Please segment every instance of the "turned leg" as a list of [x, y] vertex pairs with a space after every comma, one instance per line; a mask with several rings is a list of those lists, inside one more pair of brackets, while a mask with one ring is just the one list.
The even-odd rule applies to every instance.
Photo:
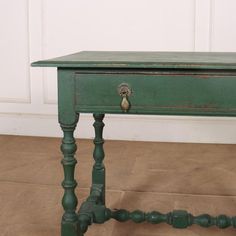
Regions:
[[93, 154], [93, 157], [95, 162], [93, 167], [92, 178], [92, 184], [93, 184], [92, 188], [96, 188], [96, 184], [100, 190], [101, 189], [102, 189], [101, 200], [100, 204], [105, 205], [105, 167], [103, 163], [104, 156], [105, 156], [103, 148], [104, 141], [103, 138], [103, 129], [104, 125], [103, 120], [105, 115], [103, 114], [93, 114], [95, 121], [93, 125], [95, 130], [95, 135], [94, 142], [95, 146]]
[[73, 134], [76, 127], [76, 123], [71, 125], [67, 125], [61, 124], [61, 127], [63, 131], [63, 135], [64, 135], [61, 146], [61, 150], [64, 156], [62, 163], [64, 171], [64, 179], [62, 183], [64, 190], [64, 195], [62, 200], [62, 204], [65, 211], [62, 218], [61, 231], [61, 236], [76, 236], [80, 235], [77, 216], [76, 211], [77, 203], [78, 203], [75, 191], [77, 184], [76, 180], [74, 178], [74, 174], [75, 166], [77, 162], [74, 156], [77, 148], [74, 136]]

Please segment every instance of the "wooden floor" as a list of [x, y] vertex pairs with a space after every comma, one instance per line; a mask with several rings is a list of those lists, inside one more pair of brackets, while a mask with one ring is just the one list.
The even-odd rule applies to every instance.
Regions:
[[[141, 209], [146, 211], [157, 210], [165, 213], [174, 209], [185, 209], [196, 215], [206, 212], [213, 215], [221, 214], [236, 215], [236, 145], [190, 144], [143, 142], [112, 141], [107, 141], [104, 146], [106, 151], [107, 183], [107, 206], [111, 208], [126, 208], [130, 210]], [[61, 156], [59, 149], [60, 139], [52, 138], [24, 137], [14, 136], [0, 136], [0, 236], [52, 236], [60, 235], [60, 219], [62, 214], [61, 201], [62, 193], [61, 182], [63, 178], [62, 169], [60, 162]], [[205, 236], [227, 236], [236, 235], [236, 229], [229, 228], [224, 230], [220, 230], [214, 227], [207, 229], [196, 226], [183, 230], [176, 230], [164, 224], [156, 225], [130, 223], [119, 223], [112, 220], [103, 225], [92, 225], [86, 236], [184, 236], [194, 236], [198, 235]], [[76, 171], [76, 178], [80, 184], [77, 190], [80, 204], [88, 195], [90, 183], [90, 174], [93, 161], [92, 156], [93, 146], [91, 140], [79, 140], [78, 158], [79, 162]]]

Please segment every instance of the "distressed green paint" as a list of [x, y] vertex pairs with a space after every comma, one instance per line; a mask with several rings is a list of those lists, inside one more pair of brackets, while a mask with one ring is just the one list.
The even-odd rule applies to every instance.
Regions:
[[176, 75], [170, 74], [142, 74], [145, 72], [133, 72], [132, 74], [120, 73], [115, 74], [111, 73], [85, 74], [81, 73], [76, 75], [76, 110], [82, 112], [93, 112], [93, 111], [109, 113], [123, 113], [120, 107], [121, 98], [117, 91], [120, 84], [124, 83], [128, 84], [132, 92], [129, 100], [131, 107], [127, 113], [130, 114], [162, 114], [167, 115], [171, 114], [176, 115], [201, 115], [236, 116], [236, 96], [231, 96], [236, 93], [236, 75], [226, 75], [228, 74], [213, 75], [191, 74], [191, 71], [187, 74], [180, 74], [176, 71]]
[[[64, 156], [62, 161], [64, 172], [64, 179], [62, 183], [64, 194], [62, 201], [64, 212], [61, 225], [61, 236], [84, 236], [90, 225], [94, 223], [101, 224], [111, 219], [115, 219], [121, 222], [131, 220], [136, 223], [148, 222], [152, 224], [166, 223], [180, 229], [189, 227], [194, 224], [204, 227], [216, 226], [223, 229], [231, 226], [236, 228], [236, 217], [230, 217], [222, 214], [216, 217], [205, 214], [194, 216], [184, 210], [175, 210], [166, 214], [155, 211], [146, 213], [140, 210], [130, 211], [124, 209], [116, 210], [111, 210], [105, 206], [105, 168], [103, 163], [104, 155], [103, 145], [104, 141], [102, 134], [104, 125], [103, 120], [105, 113], [123, 114], [120, 105], [122, 99], [117, 89], [121, 83], [127, 84], [132, 91], [131, 95], [127, 98], [131, 106], [125, 114], [150, 114], [183, 115], [226, 116], [236, 116], [236, 53], [208, 53], [186, 52], [81, 52], [72, 55], [33, 63], [32, 66], [53, 66], [58, 67], [58, 104], [59, 122], [63, 131], [63, 137], [61, 149]], [[94, 113], [94, 123], [95, 135], [94, 142], [95, 146], [93, 154], [95, 162], [93, 167], [91, 191], [89, 196], [81, 205], [78, 213], [76, 213], [77, 201], [75, 190], [77, 184], [74, 177], [76, 161], [74, 156], [77, 148], [73, 134], [77, 123], [80, 112]]]
[[70, 125], [60, 124], [64, 135], [61, 146], [61, 150], [64, 156], [62, 160], [63, 167], [64, 171], [64, 179], [62, 183], [64, 190], [64, 195], [62, 200], [62, 204], [65, 211], [62, 218], [61, 229], [61, 236], [77, 236], [79, 231], [77, 216], [76, 212], [77, 202], [78, 204], [77, 198], [75, 194], [75, 190], [77, 183], [74, 177], [74, 172], [75, 166], [77, 162], [74, 157], [77, 147], [73, 135], [76, 125]]
[[96, 204], [95, 201], [87, 201], [83, 203], [81, 208], [79, 212], [79, 217], [84, 216], [84, 222], [86, 230], [92, 222], [97, 223], [103, 223], [111, 219], [114, 219], [120, 222], [125, 222], [130, 220], [136, 223], [140, 223], [147, 222], [151, 224], [155, 224], [166, 223], [174, 228], [183, 229], [193, 225], [194, 224], [206, 228], [213, 226], [217, 226], [218, 228], [223, 229], [230, 227], [236, 228], [236, 216], [231, 217], [226, 215], [212, 216], [208, 214], [204, 214], [195, 216], [188, 212], [184, 210], [175, 210], [171, 212], [164, 214], [157, 211], [147, 212], [148, 213], [138, 210], [136, 210], [131, 212], [125, 209], [113, 210], [106, 208], [102, 205]]
[[78, 218], [77, 220], [76, 208], [78, 203], [77, 198], [75, 194], [75, 190], [77, 183], [74, 178], [74, 174], [75, 166], [77, 162], [74, 156], [77, 148], [73, 134], [77, 124], [79, 116], [75, 111], [74, 96], [75, 96], [74, 89], [74, 75], [73, 71], [67, 70], [62, 70], [58, 69], [58, 114], [59, 122], [61, 126], [63, 133], [63, 138], [61, 146], [61, 150], [64, 156], [62, 160], [63, 167], [64, 173], [64, 179], [62, 183], [64, 190], [64, 195], [62, 200], [62, 204], [65, 211], [62, 218], [61, 227], [61, 236], [78, 236], [79, 231]]
[[95, 161], [95, 163], [93, 167], [92, 178], [92, 183], [96, 185], [97, 184], [101, 185], [103, 190], [102, 191], [101, 203], [104, 205], [105, 205], [105, 167], [103, 163], [104, 157], [105, 156], [103, 148], [104, 141], [103, 138], [103, 129], [104, 125], [103, 121], [104, 117], [104, 114], [93, 114], [95, 121], [93, 125], [95, 130], [95, 135], [94, 142], [95, 146], [93, 154], [93, 157]]
[[78, 115], [75, 110], [75, 75], [73, 70], [67, 69], [62, 69], [58, 68], [58, 115], [59, 123], [62, 124], [68, 125], [72, 125], [76, 124], [78, 119]]
[[133, 52], [129, 52], [125, 51], [121, 52], [95, 51], [83, 51], [81, 52], [61, 57], [43, 61], [36, 62], [31, 65], [34, 66], [58, 67], [67, 68], [134, 68], [145, 68], [149, 69], [154, 68], [159, 68], [192, 69], [236, 69], [236, 53], [222, 52]]
[[91, 188], [90, 194], [88, 198], [82, 203], [78, 213], [78, 220], [80, 227], [81, 231], [80, 232], [82, 235], [85, 234], [88, 229], [88, 228], [92, 223], [96, 223], [101, 224], [110, 219], [111, 219], [111, 210], [107, 208], [106, 207], [102, 202], [101, 199], [103, 198], [104, 194], [104, 185], [102, 184], [93, 184]]
[[121, 210], [116, 210], [111, 212], [111, 217], [118, 221], [123, 222], [130, 220], [136, 223], [141, 223], [145, 221], [149, 223], [154, 224], [166, 223], [173, 226], [175, 228], [183, 229], [188, 227], [194, 224], [204, 227], [216, 226], [222, 229], [227, 228], [231, 226], [236, 228], [236, 217], [231, 217], [224, 215], [220, 215], [216, 217], [211, 216], [207, 214], [203, 214], [198, 216], [194, 216], [190, 213], [184, 210], [175, 210], [166, 214], [163, 214], [157, 211], [154, 211], [146, 213], [142, 211], [138, 210], [131, 212], [124, 209], [119, 209]]

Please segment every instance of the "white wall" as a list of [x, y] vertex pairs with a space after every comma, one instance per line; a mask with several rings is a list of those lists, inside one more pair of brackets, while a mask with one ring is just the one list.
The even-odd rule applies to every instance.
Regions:
[[[59, 56], [83, 50], [106, 50], [175, 51], [236, 51], [236, 16], [235, 12], [236, 4], [235, 0], [121, 0], [59, 0], [31, 0], [0, 0], [0, 62], [1, 68], [0, 85], [0, 134], [38, 135], [43, 136], [61, 136], [61, 132], [57, 123], [57, 96], [56, 73], [55, 69], [30, 68], [29, 63], [36, 60]], [[112, 139], [143, 140], [189, 142], [203, 142], [236, 143], [236, 118], [223, 118], [203, 117], [133, 116], [126, 117], [115, 115], [106, 117], [105, 138]], [[81, 115], [81, 120], [77, 134], [81, 138], [93, 138], [92, 120], [90, 115]]]

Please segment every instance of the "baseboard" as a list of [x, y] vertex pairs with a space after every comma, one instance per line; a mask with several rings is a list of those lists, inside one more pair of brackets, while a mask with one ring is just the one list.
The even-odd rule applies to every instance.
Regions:
[[[122, 115], [106, 115], [105, 121], [104, 135], [104, 139], [123, 140], [148, 141], [173, 142], [212, 143], [221, 143], [236, 144], [236, 118], [224, 117], [196, 117], [174, 116], [138, 116], [130, 115], [126, 116]], [[58, 124], [57, 117], [56, 115], [28, 114], [16, 114], [2, 113], [0, 116], [0, 134], [38, 136], [61, 137], [62, 133]], [[93, 126], [93, 119], [91, 115], [85, 114], [80, 115], [80, 121], [77, 129], [75, 133], [76, 137], [90, 139], [94, 137]]]

